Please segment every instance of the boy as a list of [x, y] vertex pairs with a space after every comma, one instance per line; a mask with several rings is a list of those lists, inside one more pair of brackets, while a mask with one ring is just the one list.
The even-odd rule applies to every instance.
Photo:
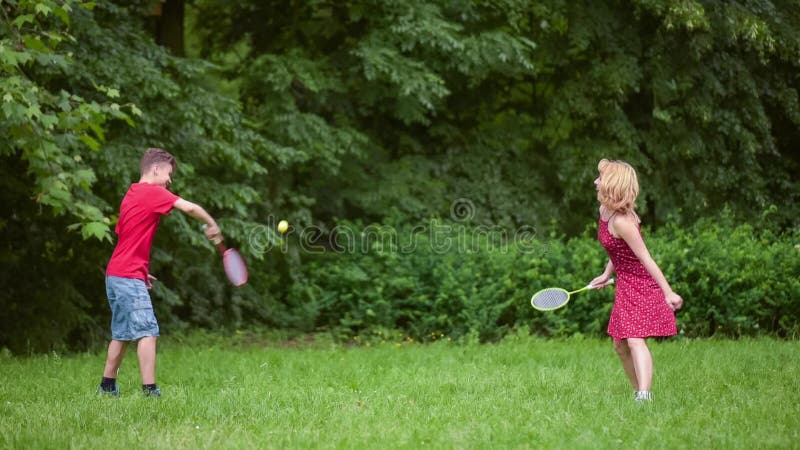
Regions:
[[142, 381], [143, 394], [148, 397], [161, 397], [161, 392], [155, 382], [156, 342], [159, 330], [148, 291], [156, 278], [149, 273], [150, 250], [161, 216], [169, 213], [173, 207], [207, 224], [205, 235], [210, 240], [221, 238], [220, 231], [214, 219], [200, 206], [180, 198], [166, 189], [171, 183], [171, 176], [177, 165], [175, 158], [163, 149], [149, 147], [143, 156], [140, 164], [141, 174], [140, 182], [132, 184], [121, 202], [119, 219], [115, 229], [118, 236], [118, 241], [106, 270], [106, 290], [112, 314], [110, 342], [102, 380], [98, 389], [98, 393], [119, 397], [119, 390], [116, 384], [116, 376], [129, 341], [138, 341], [137, 350]]

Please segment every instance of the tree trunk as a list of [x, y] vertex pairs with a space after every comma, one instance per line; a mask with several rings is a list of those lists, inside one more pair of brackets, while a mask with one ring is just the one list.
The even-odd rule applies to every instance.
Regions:
[[184, 56], [184, 14], [185, 0], [167, 0], [162, 3], [160, 14], [156, 19], [156, 27], [155, 34], [156, 42], [170, 50], [171, 53], [176, 56]]

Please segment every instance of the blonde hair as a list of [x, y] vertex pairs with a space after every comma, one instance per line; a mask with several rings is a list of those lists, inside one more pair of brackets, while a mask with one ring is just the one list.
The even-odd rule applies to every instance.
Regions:
[[603, 207], [614, 212], [624, 213], [633, 212], [635, 208], [635, 202], [639, 192], [639, 186], [636, 172], [631, 165], [623, 161], [602, 159], [598, 164], [598, 170], [600, 174], [601, 181], [598, 193], [598, 199]]

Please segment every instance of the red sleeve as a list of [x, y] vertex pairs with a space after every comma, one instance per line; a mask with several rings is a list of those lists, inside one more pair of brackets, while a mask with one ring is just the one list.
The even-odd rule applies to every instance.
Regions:
[[153, 212], [163, 215], [168, 214], [174, 206], [175, 203], [180, 197], [160, 186], [155, 186], [155, 188], [148, 199]]

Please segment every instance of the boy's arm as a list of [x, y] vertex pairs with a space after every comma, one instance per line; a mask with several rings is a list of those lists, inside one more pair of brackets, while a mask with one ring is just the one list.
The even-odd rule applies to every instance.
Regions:
[[221, 237], [221, 233], [215, 221], [201, 206], [180, 198], [174, 202], [174, 207], [191, 216], [203, 222], [207, 225], [205, 232], [206, 235], [209, 240], [214, 240]]

